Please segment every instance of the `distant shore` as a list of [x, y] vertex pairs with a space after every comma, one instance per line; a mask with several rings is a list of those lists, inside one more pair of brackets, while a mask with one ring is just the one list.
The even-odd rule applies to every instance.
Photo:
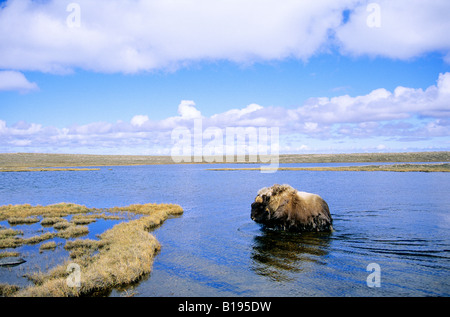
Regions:
[[[131, 155], [95, 155], [73, 154], [53, 154], [31, 153], [0, 153], [0, 171], [4, 171], [16, 169], [26, 170], [28, 168], [44, 168], [47, 170], [54, 170], [54, 168], [63, 168], [84, 167], [119, 166], [147, 165], [170, 164], [176, 164], [171, 156]], [[339, 154], [283, 154], [279, 155], [279, 163], [351, 163], [356, 162], [360, 163], [369, 162], [375, 163], [379, 162], [382, 163], [390, 162], [394, 163], [409, 162], [450, 162], [450, 151], [442, 151], [438, 152], [412, 152], [390, 153], [361, 153]], [[263, 164], [267, 162], [249, 162], [247, 158], [247, 162], [234, 162], [237, 163], [248, 163]], [[181, 164], [203, 164], [208, 163], [208, 159], [202, 162], [188, 163]], [[233, 163], [224, 159], [222, 163]], [[69, 169], [72, 170], [82, 170], [80, 169]]]
[[0, 172], [38, 172], [59, 171], [97, 171], [101, 169], [99, 168], [68, 168], [60, 167], [62, 168], [52, 167], [48, 168], [30, 167], [11, 167], [1, 168], [0, 166]]
[[[397, 164], [375, 165], [353, 166], [325, 167], [280, 167], [274, 170], [281, 171], [378, 171], [401, 172], [450, 172], [450, 163], [445, 163], [435, 164], [431, 163], [429, 164]], [[207, 170], [214, 171], [251, 171], [270, 170], [267, 168], [216, 168]]]

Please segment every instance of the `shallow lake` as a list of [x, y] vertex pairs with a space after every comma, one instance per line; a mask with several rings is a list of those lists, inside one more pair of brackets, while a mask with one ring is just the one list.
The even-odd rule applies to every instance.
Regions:
[[[436, 173], [285, 171], [267, 174], [256, 171], [207, 171], [213, 167], [237, 167], [225, 165], [171, 165], [102, 167], [99, 171], [27, 172], [0, 173], [0, 205], [25, 203], [45, 205], [62, 202], [70, 202], [93, 207], [110, 207], [141, 203], [176, 203], [183, 207], [184, 213], [181, 217], [169, 219], [153, 233], [163, 246], [155, 260], [152, 274], [132, 287], [136, 296], [450, 296], [450, 173]], [[259, 189], [276, 183], [288, 184], [300, 190], [319, 194], [327, 201], [333, 218], [335, 231], [330, 234], [290, 234], [264, 230], [250, 219], [250, 206]], [[7, 274], [16, 274], [10, 269], [0, 268], [0, 284]], [[290, 164], [282, 166], [335, 166], [340, 164]], [[44, 256], [52, 258], [52, 252], [60, 252], [62, 245], [55, 251], [47, 251]], [[113, 291], [112, 296], [119, 296], [121, 292]]]

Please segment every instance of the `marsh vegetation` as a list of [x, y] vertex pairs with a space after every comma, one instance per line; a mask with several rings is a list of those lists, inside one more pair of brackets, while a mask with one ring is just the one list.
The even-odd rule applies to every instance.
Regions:
[[[450, 163], [430, 164], [411, 164], [397, 164], [375, 165], [353, 166], [344, 166], [322, 167], [281, 167], [275, 169], [278, 171], [376, 171], [399, 172], [450, 172]], [[269, 168], [214, 168], [207, 170], [216, 171], [252, 171], [269, 170]]]
[[[0, 295], [7, 296], [77, 296], [102, 294], [115, 287], [128, 284], [136, 281], [150, 272], [155, 254], [160, 249], [160, 245], [154, 236], [150, 234], [149, 230], [158, 226], [169, 217], [182, 214], [183, 210], [179, 205], [165, 204], [144, 204], [102, 209], [92, 208], [74, 204], [62, 203], [48, 206], [10, 205], [0, 207], [0, 221], [7, 221], [11, 227], [1, 226], [0, 232], [0, 258], [21, 256], [14, 249], [25, 244], [37, 244], [42, 242], [39, 248], [39, 252], [50, 252], [59, 246], [52, 239], [56, 237], [66, 240], [63, 248], [70, 252], [69, 258], [62, 264], [55, 266], [47, 272], [28, 272], [27, 277], [33, 284], [24, 288], [14, 285], [0, 284]], [[77, 238], [84, 236], [89, 232], [88, 225], [98, 219], [111, 220], [124, 220], [97, 236], [96, 240]], [[11, 228], [19, 223], [25, 225], [38, 222], [42, 225], [42, 234], [24, 238], [24, 231]], [[80, 268], [81, 278], [79, 287], [73, 287], [67, 284], [68, 273], [67, 268], [70, 263], [76, 263]]]
[[0, 168], [0, 172], [39, 172], [60, 171], [94, 171], [101, 170], [98, 168], [62, 168], [64, 167], [58, 168], [45, 168], [25, 167], [7, 167], [5, 168]]

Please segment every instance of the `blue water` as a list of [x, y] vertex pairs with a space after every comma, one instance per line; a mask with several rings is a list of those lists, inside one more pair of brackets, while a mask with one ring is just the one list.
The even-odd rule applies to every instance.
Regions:
[[[0, 205], [25, 203], [45, 205], [62, 202], [70, 202], [93, 207], [125, 206], [136, 203], [175, 203], [183, 206], [184, 214], [180, 217], [168, 220], [153, 233], [163, 246], [155, 260], [152, 274], [132, 287], [136, 296], [450, 296], [450, 173], [345, 172], [281, 171], [271, 174], [264, 174], [257, 171], [206, 171], [212, 167], [227, 167], [228, 165], [155, 165], [156, 166], [102, 167], [100, 171], [9, 173], [0, 173]], [[319, 194], [327, 201], [334, 221], [334, 232], [330, 234], [290, 234], [264, 230], [250, 219], [250, 205], [259, 189], [277, 183], [288, 184], [300, 190]], [[376, 272], [379, 283], [372, 288], [368, 282], [374, 272], [366, 270], [370, 263], [377, 263], [380, 269]], [[48, 257], [62, 248], [61, 244], [56, 250], [43, 253]], [[112, 291], [111, 296], [121, 295], [119, 291]]]

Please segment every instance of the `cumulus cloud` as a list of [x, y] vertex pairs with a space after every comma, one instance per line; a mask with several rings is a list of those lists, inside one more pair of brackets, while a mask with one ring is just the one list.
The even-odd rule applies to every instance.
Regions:
[[219, 114], [215, 114], [211, 116], [208, 121], [209, 124], [214, 126], [221, 127], [236, 125], [237, 126], [256, 126], [267, 125], [267, 119], [261, 114], [256, 117], [251, 115], [258, 111], [264, 109], [263, 107], [257, 104], [251, 104], [242, 109], [232, 109], [223, 113]]
[[200, 111], [196, 109], [195, 104], [195, 102], [190, 100], [182, 100], [178, 108], [178, 112], [180, 115], [182, 119], [192, 119], [201, 118], [202, 116]]
[[[286, 0], [282, 5], [276, 0], [235, 0], [221, 1], [199, 0], [172, 1], [160, 0], [147, 1], [141, 0], [77, 0], [79, 11], [67, 11], [67, 1], [55, 1], [9, 0], [0, 7], [0, 68], [22, 71], [37, 71], [57, 73], [70, 72], [77, 68], [106, 73], [116, 72], [133, 73], [158, 69], [172, 69], [197, 61], [225, 60], [244, 63], [291, 58], [306, 60], [316, 54], [337, 46], [343, 54], [384, 56], [392, 58], [406, 59], [430, 52], [441, 52], [446, 61], [450, 60], [450, 40], [446, 33], [450, 26], [448, 15], [450, 4], [447, 0], [427, 1], [417, 0], [377, 1], [380, 11], [380, 27], [372, 27], [368, 20], [373, 12], [367, 11], [370, 1], [345, 0], [341, 1], [327, 0], [308, 1]], [[68, 23], [75, 14], [80, 26]], [[343, 21], [343, 12], [349, 12], [348, 21]]]
[[[416, 0], [376, 0], [378, 1], [363, 1], [358, 5], [351, 7], [348, 21], [336, 29], [336, 37], [339, 42], [343, 53], [354, 55], [360, 55], [381, 56], [398, 59], [408, 59], [432, 52], [439, 52], [443, 54], [444, 60], [449, 61], [450, 39], [446, 31], [450, 29], [450, 20], [448, 16], [450, 9], [450, 2], [445, 0], [428, 1]], [[375, 17], [378, 23], [371, 22]], [[376, 5], [370, 6], [368, 2], [372, 2]]]
[[131, 125], [139, 127], [143, 125], [145, 123], [149, 121], [149, 117], [146, 115], [135, 115], [131, 120]]
[[15, 71], [0, 71], [0, 91], [18, 91], [22, 93], [25, 93], [33, 91], [38, 90], [38, 87], [36, 83], [29, 82], [23, 74], [19, 72]]
[[408, 88], [399, 86], [392, 92], [382, 88], [376, 89], [365, 95], [357, 96], [353, 97], [346, 95], [330, 98], [325, 97], [319, 98], [312, 98], [306, 101], [304, 105], [290, 112], [292, 116], [301, 121], [325, 124], [352, 123], [374, 122], [400, 120], [413, 118], [415, 116], [434, 118], [450, 117], [450, 73], [440, 74], [436, 85], [433, 85], [424, 90], [422, 89]]
[[[178, 107], [178, 115], [157, 121], [150, 120], [147, 115], [136, 115], [129, 122], [119, 121], [115, 123], [95, 122], [80, 126], [73, 126], [60, 129], [35, 123], [18, 122], [10, 126], [4, 121], [0, 120], [0, 149], [7, 152], [24, 149], [42, 151], [49, 148], [67, 152], [78, 150], [83, 151], [93, 149], [110, 153], [151, 154], [169, 154], [172, 145], [171, 132], [175, 129], [181, 127], [192, 130], [195, 121], [201, 119], [202, 129], [215, 128], [225, 131], [226, 127], [280, 127], [280, 151], [303, 151], [313, 149], [312, 145], [319, 144], [327, 140], [339, 143], [345, 140], [368, 140], [377, 139], [377, 143], [373, 145], [373, 150], [389, 149], [389, 142], [411, 143], [434, 139], [435, 144], [447, 144], [450, 133], [450, 73], [439, 74], [436, 84], [424, 89], [398, 87], [391, 92], [383, 88], [376, 89], [366, 95], [356, 96], [343, 95], [331, 98], [322, 97], [312, 98], [296, 109], [287, 109], [280, 107], [266, 107], [256, 104], [252, 104], [207, 117], [203, 116], [194, 101], [182, 100]], [[308, 145], [305, 140], [315, 140]]]

